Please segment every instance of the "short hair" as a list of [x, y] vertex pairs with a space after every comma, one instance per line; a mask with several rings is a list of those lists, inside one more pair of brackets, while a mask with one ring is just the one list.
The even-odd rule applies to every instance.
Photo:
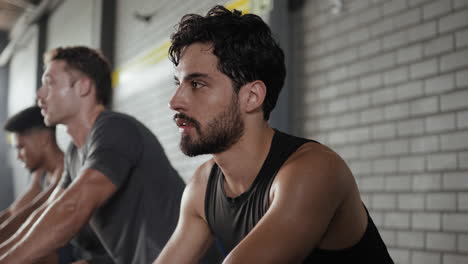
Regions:
[[48, 127], [44, 122], [44, 118], [41, 114], [41, 109], [37, 106], [33, 106], [25, 109], [17, 113], [8, 119], [4, 126], [4, 130], [14, 133], [25, 133], [33, 129], [47, 129], [55, 132], [55, 126]]
[[47, 64], [54, 60], [62, 60], [66, 62], [67, 66], [84, 74], [92, 80], [96, 87], [96, 100], [105, 106], [110, 107], [112, 99], [111, 67], [108, 61], [99, 51], [83, 46], [73, 46], [71, 47], [59, 47], [49, 51], [44, 54], [44, 63]]
[[260, 80], [264, 82], [267, 88], [267, 93], [262, 108], [265, 120], [269, 119], [270, 113], [275, 106], [286, 76], [286, 70], [283, 52], [272, 36], [270, 28], [259, 16], [252, 14], [243, 14], [237, 10], [230, 11], [222, 6], [218, 5], [209, 10], [206, 16], [191, 14], [184, 15], [178, 25], [176, 32], [171, 35], [171, 45], [169, 49], [169, 59], [177, 66], [181, 58], [181, 54], [184, 48], [194, 43], [207, 43], [212, 44], [214, 54], [218, 59], [218, 69], [230, 78], [237, 94], [243, 85], [256, 80]]

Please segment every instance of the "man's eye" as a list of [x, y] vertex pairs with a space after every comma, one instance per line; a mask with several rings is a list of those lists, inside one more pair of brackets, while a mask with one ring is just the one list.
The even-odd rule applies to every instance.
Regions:
[[193, 88], [200, 88], [204, 86], [205, 85], [201, 83], [196, 81], [191, 81], [191, 84]]

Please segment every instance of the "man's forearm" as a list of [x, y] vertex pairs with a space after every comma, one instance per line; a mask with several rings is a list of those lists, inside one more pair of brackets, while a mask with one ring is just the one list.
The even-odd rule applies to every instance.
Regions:
[[45, 210], [46, 209], [46, 205], [42, 205], [44, 206], [34, 212], [15, 233], [5, 240], [0, 243], [0, 256], [1, 256], [10, 250], [20, 239], [26, 235], [33, 225]]
[[11, 214], [14, 214], [25, 206], [29, 204], [41, 193], [42, 189], [38, 184], [33, 182], [26, 192], [18, 197], [15, 201], [11, 204], [10, 209]]
[[9, 208], [7, 208], [0, 212], [0, 226], [1, 226], [3, 222], [7, 220], [10, 216], [11, 214], [9, 210]]
[[32, 263], [53, 252], [58, 248], [62, 246], [74, 236], [87, 221], [92, 212], [83, 208], [78, 209], [78, 204], [74, 201], [74, 197], [69, 197], [65, 200], [58, 200], [51, 204], [34, 223], [31, 229], [23, 236], [16, 240], [14, 244], [9, 244], [9, 249], [4, 252], [0, 252], [5, 254], [0, 259], [0, 264], [5, 264], [12, 260], [19, 264], [24, 263]]
[[31, 215], [34, 211], [34, 208], [30, 207], [26, 208], [25, 208], [21, 211], [13, 216], [12, 216], [0, 226], [0, 245], [3, 243], [16, 233]]
[[55, 252], [45, 257], [40, 260], [33, 263], [34, 264], [59, 264], [59, 257], [57, 253]]
[[31, 215], [34, 211], [43, 206], [53, 191], [54, 186], [52, 186], [45, 192], [44, 192], [32, 202], [32, 203], [25, 207], [17, 213], [12, 215], [2, 224], [0, 224], [0, 245], [4, 242], [9, 238], [16, 232], [19, 230], [19, 229]]

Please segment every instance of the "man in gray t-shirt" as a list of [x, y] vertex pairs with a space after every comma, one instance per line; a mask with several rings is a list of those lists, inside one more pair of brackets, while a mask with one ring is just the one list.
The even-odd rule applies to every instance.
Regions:
[[[61, 180], [66, 176], [62, 175], [64, 160], [64, 155], [57, 143], [56, 139], [55, 126], [51, 127], [47, 127], [41, 114], [41, 109], [37, 106], [31, 106], [17, 113], [8, 119], [4, 127], [5, 130], [11, 133], [12, 145], [16, 150], [18, 159], [23, 162], [25, 168], [31, 171], [31, 183], [26, 192], [17, 199], [14, 204], [0, 213], [0, 219], [4, 219], [4, 221], [0, 220], [0, 244], [7, 240], [17, 232], [31, 215], [44, 204], [45, 204]], [[74, 247], [67, 245], [58, 250], [58, 262], [62, 264], [68, 264], [74, 260], [85, 260], [89, 263], [110, 264], [114, 263], [105, 250], [97, 238], [86, 224], [76, 236], [71, 243]], [[48, 260], [56, 259], [55, 253]]]
[[135, 119], [127, 115], [109, 111], [103, 111], [97, 118], [87, 137], [85, 144], [79, 149], [71, 144], [66, 154], [65, 169], [67, 174], [60, 186], [66, 188], [79, 176], [81, 170], [90, 168], [104, 173], [118, 189], [118, 190], [108, 202], [95, 210], [90, 220], [90, 224], [115, 261], [119, 263], [149, 263], [154, 260], [169, 238], [177, 223], [180, 199], [184, 188], [184, 183], [167, 159], [162, 148], [153, 134], [143, 125]]
[[47, 125], [64, 124], [72, 140], [72, 145], [67, 151], [65, 161], [65, 178], [50, 202], [35, 216], [37, 221], [7, 243], [0, 245], [0, 264], [15, 263], [19, 264], [34, 263], [71, 239], [88, 222], [116, 264], [148, 264], [156, 258], [173, 231], [178, 220], [179, 206], [184, 187], [184, 183], [170, 164], [155, 136], [142, 124], [130, 116], [105, 110], [110, 105], [112, 92], [110, 68], [106, 60], [96, 51], [86, 47], [56, 48], [45, 55], [45, 71], [42, 77], [42, 85], [38, 92], [38, 102]]

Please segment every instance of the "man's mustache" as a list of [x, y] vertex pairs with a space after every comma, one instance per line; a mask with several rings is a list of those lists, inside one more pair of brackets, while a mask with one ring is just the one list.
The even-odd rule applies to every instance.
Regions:
[[198, 130], [199, 130], [200, 126], [199, 122], [193, 118], [185, 114], [181, 113], [176, 113], [173, 118], [174, 121], [176, 121], [176, 119], [181, 119], [189, 123], [193, 124], [194, 127]]

